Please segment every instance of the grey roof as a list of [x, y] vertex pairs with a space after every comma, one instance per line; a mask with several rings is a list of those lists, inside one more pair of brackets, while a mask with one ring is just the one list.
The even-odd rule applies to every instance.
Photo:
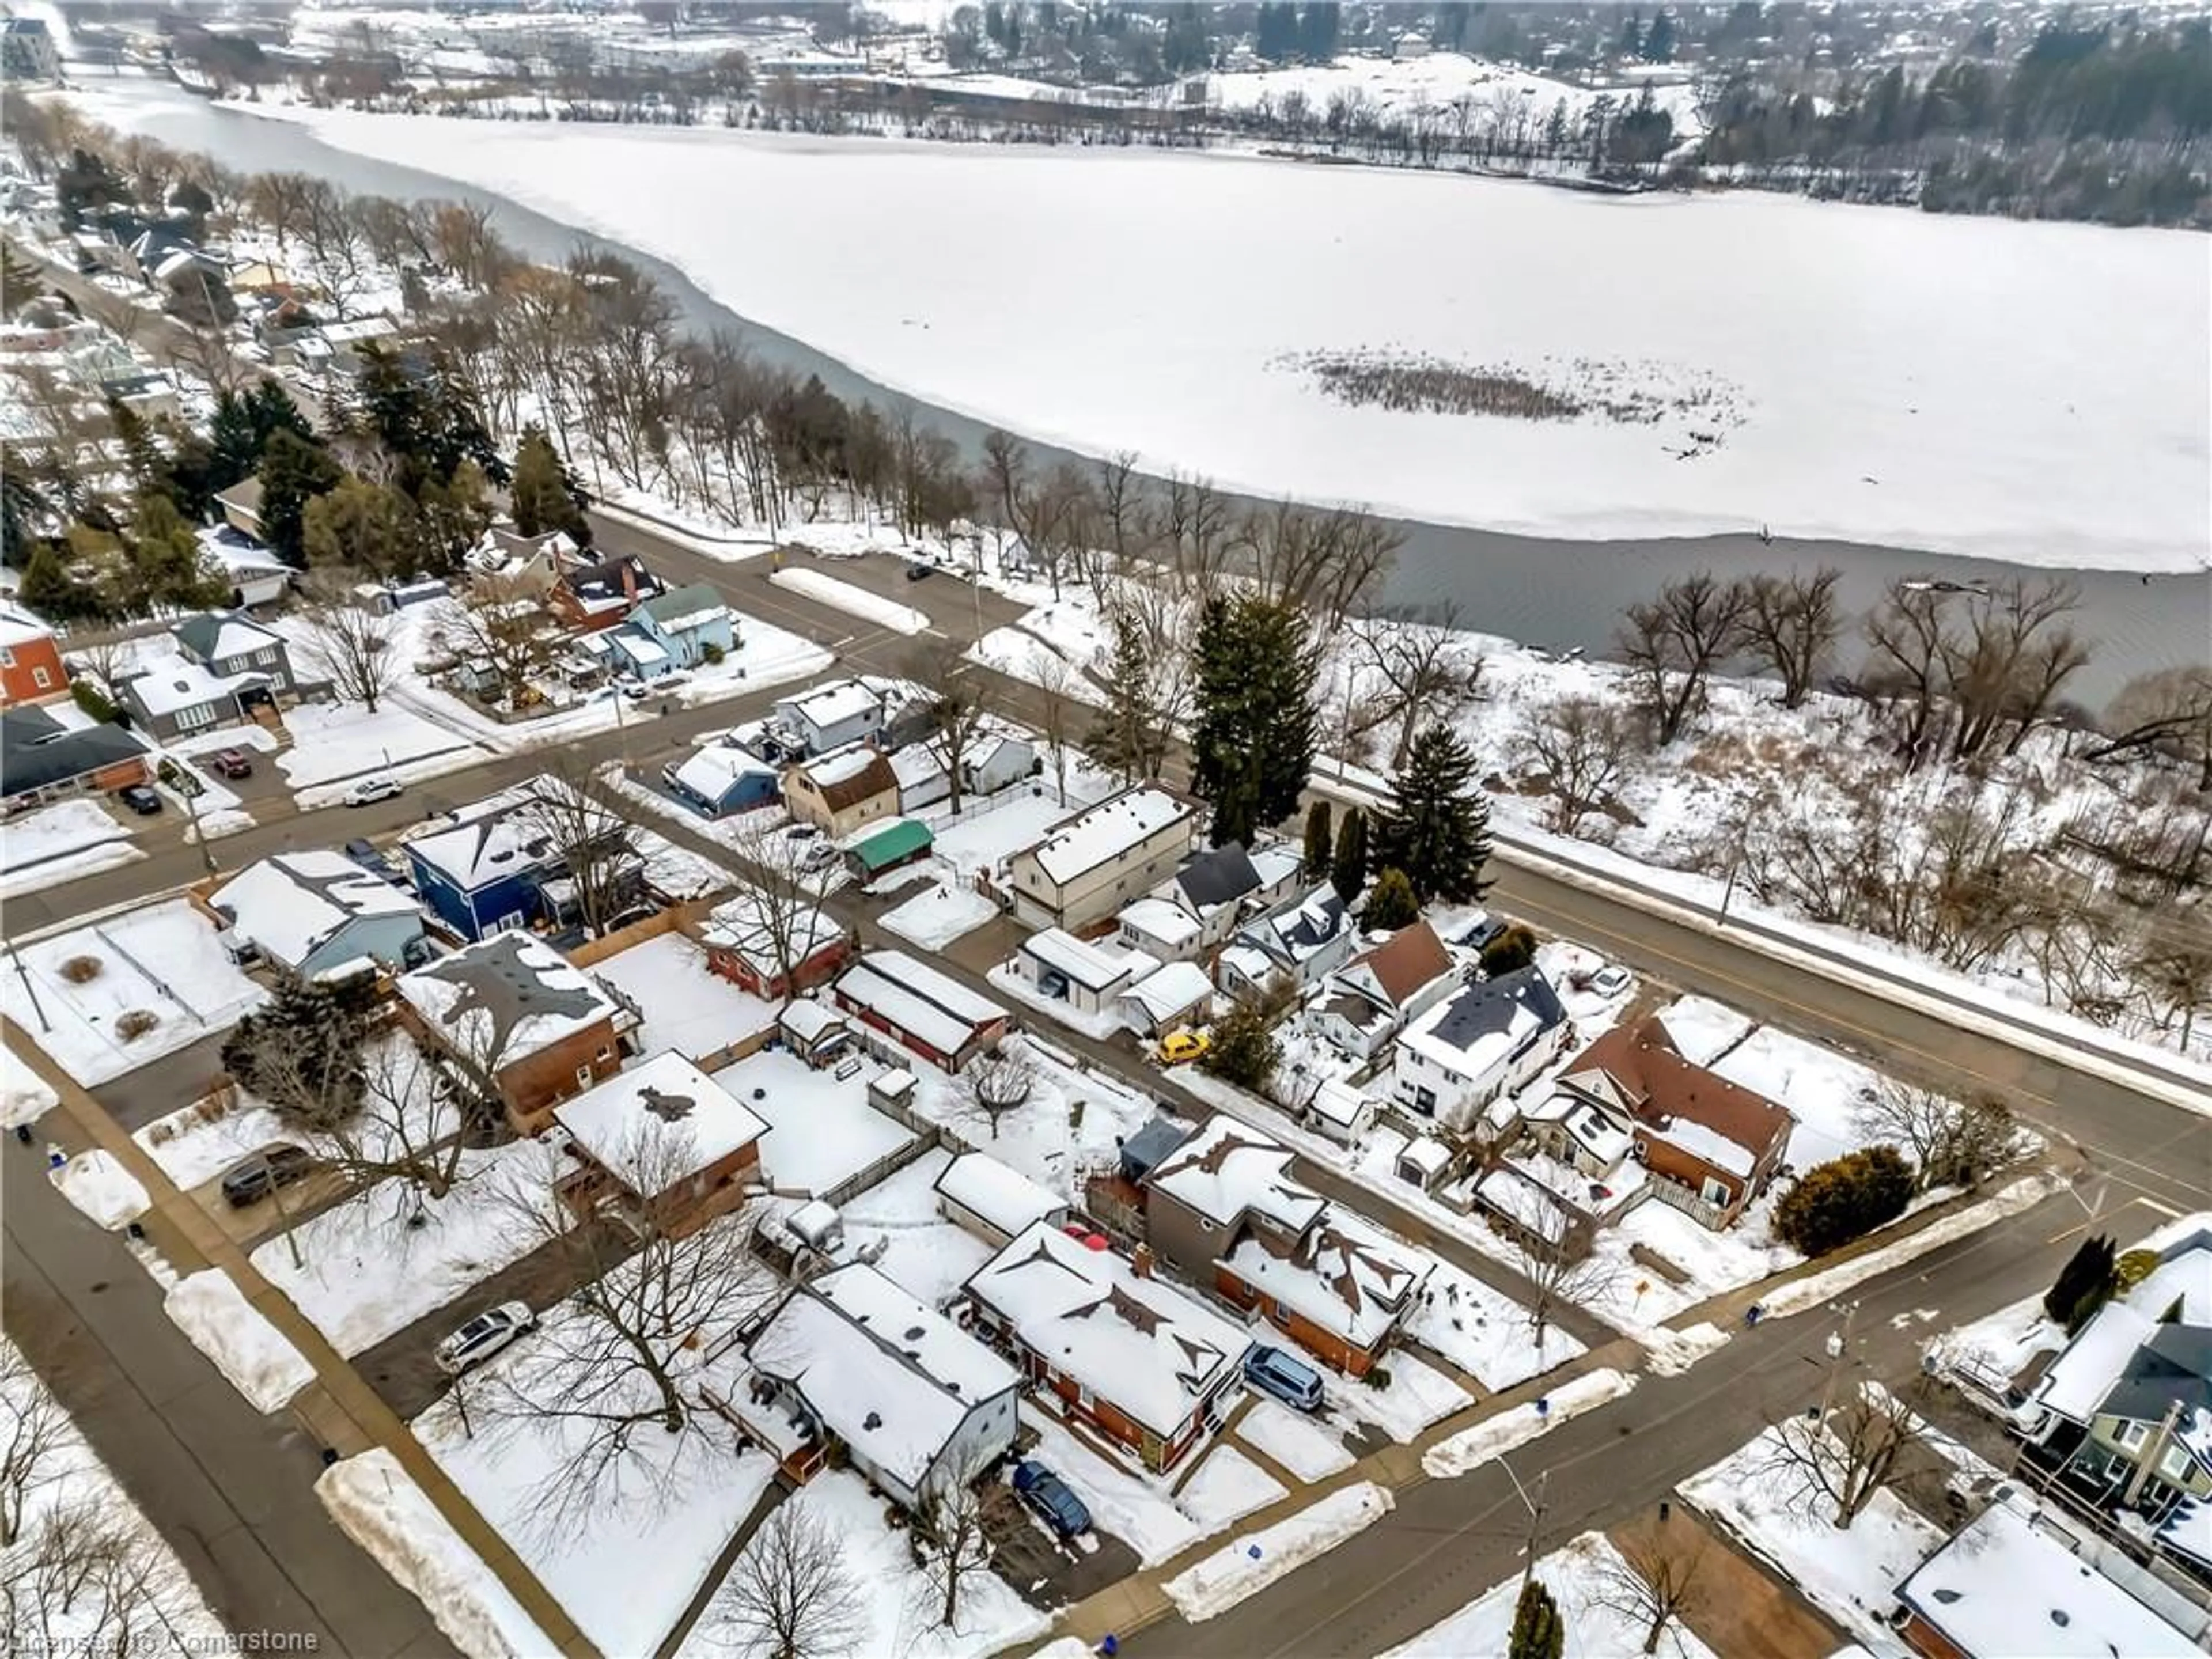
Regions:
[[11, 797], [64, 781], [146, 753], [146, 745], [123, 727], [109, 722], [76, 729], [65, 727], [44, 708], [30, 707], [0, 711], [0, 793]]
[[1157, 1116], [1122, 1143], [1120, 1159], [1126, 1175], [1140, 1181], [1190, 1136], [1190, 1126], [1168, 1116]]
[[2138, 1347], [2099, 1407], [2099, 1414], [2151, 1422], [2162, 1418], [2175, 1401], [2181, 1401], [2185, 1413], [2192, 1409], [2212, 1410], [2212, 1328], [2166, 1323]]
[[1174, 878], [1188, 900], [1195, 907], [1204, 908], [1237, 900], [1258, 890], [1261, 881], [1243, 843], [1234, 842], [1194, 856]]
[[1540, 1022], [1540, 1029], [1549, 1030], [1565, 1022], [1568, 1017], [1552, 985], [1537, 967], [1532, 966], [1471, 985], [1455, 997], [1432, 1030], [1435, 1037], [1455, 1048], [1466, 1049], [1484, 1036], [1501, 1034], [1510, 1030], [1516, 1008], [1524, 1008]]
[[626, 592], [623, 578], [626, 569], [631, 574], [636, 592], [642, 600], [660, 595], [664, 586], [641, 559], [633, 555], [620, 555], [569, 570], [562, 579], [566, 586], [580, 599], [590, 600], [615, 598]]
[[714, 586], [706, 582], [696, 582], [662, 592], [640, 605], [638, 611], [665, 625], [679, 623], [694, 616], [727, 610], [726, 601]]

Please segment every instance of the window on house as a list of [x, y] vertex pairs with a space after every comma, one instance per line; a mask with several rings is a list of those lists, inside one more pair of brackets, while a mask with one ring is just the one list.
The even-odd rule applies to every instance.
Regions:
[[34, 685], [40, 689], [46, 689], [52, 685], [52, 676], [49, 669], [42, 665], [34, 668], [33, 673]]
[[613, 1049], [607, 1046], [603, 1046], [597, 1050], [596, 1056], [597, 1060], [603, 1063], [610, 1061], [613, 1059]]
[[173, 717], [179, 730], [188, 730], [214, 725], [216, 718], [213, 708], [206, 704], [179, 709]]
[[2130, 1421], [2123, 1425], [2118, 1437], [2118, 1443], [2124, 1449], [2130, 1451], [2139, 1449], [2147, 1441], [2150, 1431], [2148, 1425], [2139, 1421]]
[[277, 653], [274, 647], [266, 647], [256, 653], [253, 659], [257, 665], [268, 666], [276, 663]]
[[2177, 1444], [2168, 1448], [2158, 1465], [2158, 1474], [2167, 1480], [2179, 1483], [2186, 1479], [2192, 1461], [2186, 1447]]
[[1416, 1109], [1426, 1115], [1433, 1115], [1437, 1109], [1437, 1098], [1434, 1090], [1425, 1086], [1417, 1086], [1413, 1092], [1413, 1103]]
[[577, 1067], [575, 1075], [578, 1085], [580, 1088], [587, 1089], [592, 1086], [593, 1080], [593, 1073], [589, 1066]]
[[1724, 1206], [1732, 1201], [1733, 1194], [1730, 1188], [1716, 1178], [1707, 1176], [1702, 1181], [1701, 1194], [1706, 1203], [1717, 1206]]
[[0, 668], [11, 668], [15, 666], [15, 659], [11, 649], [0, 647]]

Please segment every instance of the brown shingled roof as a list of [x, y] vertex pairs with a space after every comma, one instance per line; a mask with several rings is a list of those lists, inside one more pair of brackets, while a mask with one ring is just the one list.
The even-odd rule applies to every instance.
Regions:
[[1634, 1027], [1617, 1026], [1592, 1043], [1567, 1069], [1561, 1081], [1599, 1099], [1587, 1086], [1578, 1086], [1578, 1079], [1592, 1071], [1601, 1071], [1619, 1086], [1638, 1121], [1662, 1134], [1665, 1123], [1677, 1118], [1700, 1124], [1763, 1159], [1777, 1140], [1786, 1140], [1796, 1120], [1785, 1108], [1683, 1057], [1676, 1049], [1660, 1019], [1654, 1015]]
[[1353, 959], [1346, 969], [1368, 968], [1394, 1005], [1401, 1007], [1419, 988], [1453, 969], [1453, 958], [1426, 921], [1418, 921], [1394, 933], [1390, 939]]

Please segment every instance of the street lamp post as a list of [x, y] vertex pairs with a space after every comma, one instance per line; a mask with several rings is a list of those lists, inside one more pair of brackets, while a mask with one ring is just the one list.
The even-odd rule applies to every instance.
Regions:
[[1513, 1486], [1515, 1493], [1528, 1513], [1529, 1523], [1524, 1550], [1524, 1564], [1522, 1589], [1524, 1593], [1532, 1575], [1539, 1542], [1539, 1534], [1543, 1516], [1546, 1510], [1546, 1492], [1548, 1479], [1548, 1468], [1538, 1474], [1534, 1498], [1503, 1457], [1495, 1460]]

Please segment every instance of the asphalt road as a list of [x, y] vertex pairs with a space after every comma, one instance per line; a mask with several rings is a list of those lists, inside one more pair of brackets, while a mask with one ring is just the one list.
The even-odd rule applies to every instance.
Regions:
[[100, 1230], [68, 1204], [46, 1178], [40, 1149], [0, 1144], [0, 1192], [4, 1192], [5, 1328], [71, 1414], [95, 1451], [179, 1556], [210, 1607], [233, 1632], [300, 1632], [313, 1638], [314, 1651], [359, 1659], [451, 1659], [454, 1652], [419, 1603], [357, 1549], [327, 1516], [312, 1487], [321, 1469], [319, 1450], [286, 1413], [258, 1413], [164, 1315], [161, 1291], [118, 1235]]

